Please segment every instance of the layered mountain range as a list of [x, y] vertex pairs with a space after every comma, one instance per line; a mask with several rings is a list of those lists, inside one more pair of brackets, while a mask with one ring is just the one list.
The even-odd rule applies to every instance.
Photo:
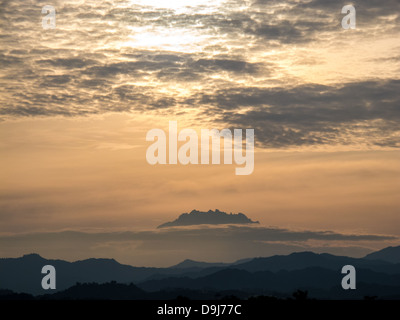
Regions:
[[[361, 258], [356, 258], [309, 252], [299, 252], [288, 255], [277, 255], [269, 257], [259, 257], [242, 260], [231, 263], [211, 263], [186, 260], [176, 265], [166, 268], [135, 267], [121, 264], [112, 259], [90, 259], [73, 262], [46, 259], [36, 254], [29, 254], [19, 258], [0, 258], [0, 298], [15, 293], [23, 293], [50, 298], [85, 298], [134, 299], [171, 298], [175, 295], [186, 295], [192, 298], [207, 298], [218, 295], [222, 292], [233, 292], [243, 298], [256, 295], [285, 296], [296, 290], [307, 290], [312, 297], [324, 299], [356, 299], [368, 296], [391, 299], [400, 299], [400, 263], [396, 263], [400, 256], [400, 247], [389, 247]], [[347, 264], [354, 265], [357, 273], [357, 289], [345, 291], [341, 286], [341, 268]], [[41, 270], [44, 265], [55, 266], [57, 278], [57, 290], [44, 290], [41, 286]], [[203, 292], [210, 292], [205, 297]]]

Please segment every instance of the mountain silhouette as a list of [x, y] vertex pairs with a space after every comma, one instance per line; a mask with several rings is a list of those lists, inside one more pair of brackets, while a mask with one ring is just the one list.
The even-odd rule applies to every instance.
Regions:
[[[342, 256], [338, 256], [327, 254], [318, 254], [311, 252], [300, 252], [287, 255], [277, 255], [265, 258], [261, 257], [257, 258], [240, 260], [224, 266], [220, 266], [211, 264], [207, 267], [207, 263], [185, 262], [181, 262], [189, 268], [182, 268], [181, 276], [185, 277], [194, 278], [202, 277], [227, 268], [234, 268], [251, 272], [262, 271], [267, 271], [276, 272], [282, 270], [292, 271], [312, 267], [318, 267], [333, 270], [339, 270], [345, 265], [350, 264], [357, 268], [362, 268], [389, 274], [395, 274], [400, 273], [400, 265], [378, 260], [369, 260], [361, 258], [354, 258]], [[166, 274], [159, 273], [148, 278], [148, 280], [157, 280], [171, 277]]]
[[[323, 299], [339, 299], [352, 298], [360, 299], [364, 296], [370, 296], [379, 294], [379, 296], [400, 296], [400, 274], [390, 275], [369, 270], [363, 269], [357, 269], [357, 281], [358, 285], [357, 292], [346, 291], [341, 288], [341, 281], [343, 276], [339, 270], [333, 270], [317, 267], [311, 267], [303, 269], [290, 271], [284, 270], [276, 272], [264, 271], [252, 272], [236, 269], [225, 269], [206, 276], [198, 278], [180, 277], [174, 277], [158, 280], [150, 280], [137, 285], [145, 291], [153, 292], [157, 292], [161, 290], [181, 290], [185, 289], [189, 290], [210, 291], [235, 290], [245, 292], [249, 294], [263, 294], [272, 295], [289, 293], [299, 289], [308, 291], [318, 298]], [[366, 290], [359, 290], [363, 288]]]
[[90, 282], [103, 283], [112, 281], [116, 281], [126, 283], [142, 281], [153, 275], [161, 273], [168, 275], [178, 274], [182, 272], [181, 270], [172, 268], [157, 268], [135, 267], [121, 264], [113, 259], [89, 259], [73, 262], [69, 262], [61, 260], [51, 260], [45, 259], [37, 254], [29, 254], [19, 258], [0, 258], [0, 289], [9, 289], [18, 292], [24, 292], [32, 294], [44, 294], [47, 292], [41, 288], [41, 281], [43, 277], [41, 273], [42, 267], [46, 265], [51, 265], [55, 267], [57, 279], [57, 291], [66, 289], [78, 282]]
[[316, 284], [321, 288], [334, 286], [340, 283], [341, 275], [333, 271], [321, 268], [307, 268], [307, 269], [292, 271], [280, 271], [276, 273], [268, 271], [251, 272], [237, 269], [225, 269], [203, 277], [193, 279], [185, 277], [186, 278], [173, 277], [160, 280], [150, 280], [137, 285], [141, 288], [148, 291], [157, 291], [163, 289], [183, 288], [201, 290], [230, 290], [234, 289], [258, 292], [271, 291], [289, 292], [299, 287], [312, 286]]
[[[286, 293], [299, 289], [309, 289], [320, 297], [338, 297], [344, 290], [340, 287], [341, 269], [346, 264], [353, 265], [357, 271], [357, 285], [363, 283], [373, 288], [380, 286], [380, 296], [390, 296], [395, 297], [400, 294], [394, 287], [400, 286], [400, 264], [368, 258], [355, 258], [325, 254], [318, 254], [311, 252], [300, 252], [287, 255], [279, 255], [240, 260], [233, 263], [215, 263], [199, 262], [188, 259], [174, 266], [167, 268], [153, 268], [137, 267], [121, 264], [113, 259], [89, 259], [73, 262], [69, 262], [61, 260], [48, 260], [36, 254], [29, 254], [19, 258], [0, 258], [0, 292], [7, 293], [9, 289], [14, 293], [2, 295], [18, 298], [18, 293], [38, 295], [52, 294], [72, 288], [76, 283], [94, 283], [98, 285], [112, 282], [123, 284], [134, 283], [140, 290], [149, 292], [168, 291], [168, 293], [159, 293], [159, 298], [167, 297], [173, 299], [176, 292], [184, 290], [193, 297], [209, 297], [200, 293], [206, 290], [217, 292], [231, 290], [242, 292], [244, 296], [251, 293], [261, 294], [277, 292]], [[56, 268], [57, 282], [57, 290], [51, 291], [42, 290], [41, 281], [43, 277], [41, 270], [44, 265], [52, 265]], [[71, 291], [66, 296], [57, 296], [64, 299], [68, 296], [75, 296], [83, 299], [88, 298], [90, 291], [87, 287], [80, 287], [81, 291], [88, 290], [84, 295], [80, 296]], [[126, 293], [127, 297], [135, 291], [138, 296], [143, 293], [136, 290], [131, 285]], [[364, 294], [372, 296], [377, 294], [372, 289]], [[332, 289], [334, 285], [339, 286], [341, 290]], [[101, 290], [106, 287], [97, 287]], [[119, 296], [117, 291], [114, 296]]]
[[94, 283], [83, 283], [85, 284], [78, 283], [71, 287], [63, 291], [47, 295], [41, 297], [41, 299], [58, 300], [70, 299], [79, 300], [143, 300], [148, 297], [146, 292], [133, 284], [121, 284], [114, 281], [107, 283], [100, 284]]
[[391, 246], [378, 251], [374, 252], [365, 256], [364, 258], [366, 259], [379, 260], [385, 261], [393, 263], [400, 263], [400, 246], [393, 247]]
[[232, 264], [226, 263], [212, 263], [195, 261], [190, 259], [187, 259], [175, 265], [170, 267], [171, 268], [184, 269], [201, 269], [213, 267], [225, 267], [230, 265]]
[[16, 300], [34, 300], [35, 298], [33, 295], [24, 293], [16, 293], [11, 290], [0, 290], [0, 300], [11, 300], [15, 301]]
[[179, 226], [199, 225], [206, 224], [218, 225], [221, 224], [258, 224], [258, 221], [253, 221], [246, 216], [242, 213], [234, 214], [230, 213], [230, 214], [220, 211], [217, 209], [214, 211], [210, 210], [206, 212], [196, 211], [198, 210], [193, 210], [189, 213], [184, 213], [179, 216], [176, 220], [159, 225], [157, 228], [161, 228]]
[[241, 269], [253, 272], [267, 270], [271, 271], [288, 270], [296, 270], [311, 267], [319, 267], [333, 270], [337, 270], [345, 265], [350, 264], [357, 268], [361, 268], [370, 269], [379, 272], [392, 273], [400, 273], [400, 265], [383, 261], [371, 260], [373, 259], [354, 258], [343, 256], [337, 256], [325, 253], [319, 254], [311, 252], [297, 252], [287, 255], [277, 255], [270, 257], [263, 258], [263, 257], [253, 259], [247, 262], [235, 265], [235, 267]]
[[232, 266], [244, 263], [252, 260], [252, 258], [248, 258], [244, 259], [241, 259], [231, 263], [223, 263], [221, 262], [217, 263], [205, 262], [195, 261], [190, 259], [186, 259], [183, 261], [177, 264], [170, 267], [171, 268], [186, 269], [187, 271], [191, 270], [208, 269], [218, 267], [225, 267]]

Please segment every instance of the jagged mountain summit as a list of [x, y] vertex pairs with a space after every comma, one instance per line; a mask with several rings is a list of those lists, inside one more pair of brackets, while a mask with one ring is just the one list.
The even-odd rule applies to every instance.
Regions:
[[241, 213], [235, 214], [223, 212], [217, 209], [214, 211], [210, 210], [206, 212], [202, 212], [197, 210], [193, 210], [189, 213], [184, 213], [179, 216], [176, 220], [162, 224], [156, 228], [161, 228], [179, 226], [199, 225], [206, 224], [218, 225], [221, 224], [258, 224], [258, 221], [253, 221], [246, 216], [245, 214]]

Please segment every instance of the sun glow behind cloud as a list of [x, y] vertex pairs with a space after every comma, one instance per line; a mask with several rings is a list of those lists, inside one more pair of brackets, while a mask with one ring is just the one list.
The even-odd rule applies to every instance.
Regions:
[[204, 47], [207, 41], [212, 37], [192, 29], [160, 27], [153, 28], [129, 27], [132, 33], [127, 40], [122, 41], [119, 45], [122, 47], [126, 47], [138, 49], [175, 51], [184, 52], [196, 52], [200, 50]]
[[160, 9], [170, 9], [175, 11], [178, 13], [182, 13], [194, 10], [200, 10], [204, 12], [210, 12], [217, 11], [222, 4], [227, 1], [221, 0], [170, 0], [166, 1], [152, 0], [130, 0], [129, 3], [137, 5], [147, 6]]

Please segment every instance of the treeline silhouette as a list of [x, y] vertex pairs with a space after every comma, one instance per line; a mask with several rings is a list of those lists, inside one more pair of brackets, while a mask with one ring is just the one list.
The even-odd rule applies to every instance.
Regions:
[[[132, 283], [128, 284], [123, 284], [113, 281], [101, 284], [95, 283], [77, 283], [73, 286], [65, 290], [53, 293], [35, 296], [27, 293], [17, 293], [10, 290], [0, 290], [0, 300], [100, 300], [223, 300], [221, 301], [245, 300], [258, 303], [264, 302], [295, 300], [297, 301], [314, 300], [320, 299], [314, 296], [310, 298], [308, 290], [297, 289], [291, 293], [257, 294], [239, 290], [223, 290], [219, 291], [211, 290], [197, 290], [178, 288], [149, 292], [142, 289]], [[361, 289], [357, 294], [350, 296], [351, 299], [365, 300], [388, 299], [386, 300], [400, 299], [400, 294], [384, 297], [365, 294], [365, 290]], [[371, 287], [366, 288], [371, 290]]]
[[268, 296], [264, 295], [254, 296], [248, 296], [244, 292], [231, 290], [217, 292], [213, 291], [200, 291], [184, 289], [164, 290], [157, 292], [147, 292], [141, 289], [132, 283], [128, 284], [123, 284], [112, 281], [104, 284], [90, 283], [78, 283], [70, 288], [56, 293], [35, 296], [30, 294], [22, 293], [16, 293], [10, 290], [0, 290], [0, 300], [190, 300], [194, 299], [199, 300], [213, 300], [230, 301], [248, 299], [246, 300], [255, 302], [264, 301], [293, 300], [308, 300], [308, 291], [297, 290], [290, 295], [286, 296]]

